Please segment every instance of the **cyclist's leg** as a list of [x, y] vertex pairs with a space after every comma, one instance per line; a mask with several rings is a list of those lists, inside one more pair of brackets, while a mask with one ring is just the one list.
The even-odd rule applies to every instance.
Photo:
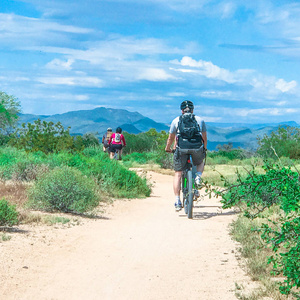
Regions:
[[119, 155], [118, 158], [120, 161], [122, 158], [122, 150], [123, 146], [121, 144], [121, 147], [120, 147], [118, 155]]
[[197, 172], [196, 175], [195, 180], [195, 184], [199, 186], [201, 183], [201, 177], [204, 170], [205, 160], [205, 156], [206, 154], [203, 147], [200, 148], [200, 149], [193, 151], [192, 155], [192, 159], [195, 166], [196, 165]]
[[173, 181], [173, 189], [175, 197], [180, 197], [181, 181], [182, 171], [175, 171], [175, 173]]
[[202, 146], [200, 149], [194, 150], [191, 153], [193, 164], [197, 166], [197, 171], [202, 172], [203, 172], [204, 168], [205, 160], [205, 156], [206, 154]]
[[187, 154], [185, 154], [181, 153], [179, 149], [177, 148], [174, 154], [173, 160], [175, 173], [173, 181], [173, 189], [175, 197], [175, 206], [177, 202], [178, 203], [181, 204], [180, 197], [181, 182], [181, 178], [182, 172], [186, 166], [187, 156]]
[[203, 173], [204, 169], [205, 162], [204, 161], [203, 159], [202, 163], [201, 163], [195, 167], [197, 167], [197, 172], [199, 172]]
[[110, 153], [110, 159], [113, 159], [115, 154], [115, 149], [113, 144], [110, 145], [110, 150], [109, 155]]

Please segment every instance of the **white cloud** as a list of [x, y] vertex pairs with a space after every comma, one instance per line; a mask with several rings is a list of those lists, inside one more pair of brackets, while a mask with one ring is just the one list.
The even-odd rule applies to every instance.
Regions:
[[44, 52], [67, 55], [70, 59], [86, 61], [92, 64], [103, 64], [110, 65], [119, 64], [119, 62], [124, 60], [133, 59], [137, 56], [148, 57], [155, 57], [164, 54], [171, 54], [192, 53], [197, 51], [197, 43], [187, 43], [181, 48], [176, 47], [167, 44], [165, 40], [152, 38], [138, 39], [132, 37], [114, 36], [110, 37], [100, 41], [92, 42], [85, 44], [85, 50], [80, 49], [57, 47], [50, 46], [30, 47], [26, 48], [29, 50], [41, 50]]
[[65, 61], [58, 59], [54, 59], [46, 65], [46, 68], [58, 70], [71, 70], [72, 68], [72, 64], [74, 63], [74, 59], [69, 59]]
[[211, 0], [188, 0], [190, 1], [184, 0], [149, 0], [152, 2], [160, 4], [158, 5], [163, 5], [173, 10], [183, 12], [193, 12], [202, 10], [203, 8], [207, 3], [211, 2]]
[[245, 109], [226, 109], [229, 114], [243, 117], [253, 116], [257, 117], [266, 116], [281, 116], [293, 113], [295, 113], [299, 110], [295, 109], [287, 108], [265, 108], [253, 109], [249, 109], [243, 108]]
[[284, 81], [286, 80], [280, 79], [278, 80], [277, 80], [275, 85], [277, 89], [284, 93], [287, 92], [291, 91], [293, 89], [297, 86], [297, 82], [295, 80], [288, 82]]
[[[300, 96], [299, 90], [295, 89], [298, 85], [296, 79], [288, 82], [283, 79], [279, 79], [273, 76], [267, 76], [256, 71], [247, 69], [243, 69], [232, 71], [222, 68], [210, 62], [202, 60], [197, 61], [190, 57], [186, 56], [179, 61], [175, 60], [169, 62], [174, 65], [179, 65], [186, 68], [172, 68], [172, 70], [182, 73], [182, 76], [188, 80], [192, 79], [197, 80], [201, 83], [200, 79], [205, 78], [213, 80], [209, 82], [210, 90], [201, 92], [200, 95], [205, 97], [226, 99], [229, 100], [238, 100], [242, 99], [254, 102], [257, 102], [263, 100], [274, 100], [282, 94], [292, 94]], [[230, 85], [227, 92], [219, 89], [218, 79]], [[241, 89], [244, 89], [244, 93], [240, 94]], [[183, 74], [189, 74], [189, 78], [188, 76]]]
[[237, 6], [236, 4], [231, 1], [229, 2], [224, 2], [220, 4], [220, 8], [221, 18], [223, 19], [232, 18], [236, 10]]
[[232, 96], [232, 91], [216, 91], [212, 90], [210, 91], [204, 91], [200, 93], [199, 94], [200, 97], [208, 98], [221, 99], [230, 99]]
[[91, 29], [78, 27], [70, 25], [62, 25], [56, 22], [45, 20], [46, 19], [33, 18], [12, 14], [8, 14], [0, 13], [0, 19], [1, 35], [7, 35], [11, 34], [11, 35], [19, 33], [25, 34], [41, 32], [52, 31], [57, 31], [69, 33], [81, 33], [79, 34], [89, 33], [92, 31]]
[[167, 73], [165, 70], [157, 68], [146, 68], [148, 69], [141, 70], [141, 72], [137, 75], [137, 79], [141, 80], [158, 81], [164, 81], [177, 79], [175, 77]]
[[3, 84], [4, 81], [19, 82], [26, 81], [30, 81], [30, 78], [22, 76], [18, 76], [12, 75], [14, 76], [0, 76], [0, 80], [1, 80]]
[[166, 94], [171, 97], [185, 97], [186, 95], [186, 93], [180, 92], [173, 92]]
[[100, 88], [104, 86], [104, 81], [96, 77], [91, 77], [85, 76], [87, 77], [43, 77], [37, 78], [37, 81], [47, 85], [66, 85], [75, 86], [73, 85], [84, 87], [100, 87]]
[[86, 101], [90, 99], [90, 97], [86, 95], [75, 95], [74, 98], [79, 101]]
[[188, 56], [184, 56], [179, 63], [177, 60], [171, 62], [176, 63], [178, 63], [183, 66], [187, 67], [191, 67], [195, 69], [178, 69], [179, 71], [184, 72], [197, 73], [204, 76], [208, 78], [216, 79], [224, 81], [228, 83], [232, 83], [236, 82], [236, 81], [231, 73], [227, 70], [219, 67], [210, 62], [202, 60], [197, 61]]
[[21, 16], [13, 14], [8, 14], [0, 13], [0, 41], [3, 46], [13, 46], [14, 49], [25, 49], [32, 46], [41, 46], [41, 45], [61, 42], [65, 42], [71, 39], [71, 34], [87, 34], [93, 32], [93, 30], [86, 28], [78, 27], [71, 25], [62, 25], [57, 22], [44, 19], [33, 18]]

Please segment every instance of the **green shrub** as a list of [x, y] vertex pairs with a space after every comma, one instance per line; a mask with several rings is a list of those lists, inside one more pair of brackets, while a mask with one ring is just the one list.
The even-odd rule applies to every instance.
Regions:
[[17, 224], [18, 222], [18, 214], [15, 206], [8, 203], [8, 201], [3, 198], [3, 199], [0, 200], [0, 226], [12, 226]]
[[38, 180], [34, 186], [30, 189], [28, 194], [29, 200], [29, 206], [38, 209], [48, 211], [57, 211], [79, 213], [84, 213], [96, 207], [100, 202], [99, 194], [96, 183], [92, 179], [85, 176], [78, 170], [65, 166], [60, 168], [56, 168], [47, 173]]
[[300, 159], [300, 128], [293, 127], [287, 126], [281, 126], [275, 131], [274, 131], [269, 135], [265, 135], [261, 138], [258, 138], [258, 146], [257, 152], [266, 158], [272, 158], [276, 159], [278, 157], [288, 157], [292, 159]]
[[[63, 152], [46, 154], [42, 152], [27, 152], [9, 147], [4, 148], [0, 148], [0, 179], [8, 180], [9, 179], [27, 181], [38, 180], [40, 176], [51, 171], [51, 170], [65, 166], [71, 167], [78, 170], [88, 177], [96, 179], [100, 189], [106, 193], [113, 197], [128, 197], [132, 198], [139, 197], [144, 197], [150, 195], [150, 189], [145, 179], [140, 177], [134, 172], [127, 169], [119, 162], [110, 160], [107, 154], [103, 152], [102, 147], [98, 146], [93, 146], [88, 148], [84, 149], [82, 153], [77, 153]], [[153, 155], [150, 153], [146, 153], [147, 157]]]
[[237, 174], [237, 183], [231, 184], [224, 178], [226, 188], [216, 193], [222, 197], [223, 208], [229, 208], [235, 206], [244, 206], [244, 215], [251, 219], [264, 216], [263, 214], [267, 209], [279, 206], [282, 211], [282, 213], [276, 221], [266, 215], [266, 223], [262, 224], [259, 230], [261, 237], [265, 244], [269, 246], [273, 253], [269, 258], [268, 262], [272, 264], [273, 270], [277, 275], [283, 275], [286, 279], [278, 284], [281, 293], [287, 295], [294, 293], [300, 299], [300, 294], [299, 290], [300, 286], [300, 218], [299, 214], [300, 210], [300, 188], [299, 173], [292, 170], [291, 167], [284, 167], [281, 165], [273, 165], [266, 163], [263, 167], [265, 173], [258, 173], [256, 169], [250, 170], [246, 177]]
[[88, 176], [96, 178], [101, 188], [101, 190], [105, 190], [110, 196], [117, 197], [132, 198], [149, 196], [151, 192], [150, 188], [147, 184], [146, 178], [142, 178], [134, 172], [129, 170], [120, 164], [118, 161], [107, 158], [107, 160], [101, 160], [97, 157], [89, 159], [86, 164], [82, 166], [82, 172]]
[[108, 158], [108, 154], [103, 152], [102, 146], [91, 146], [86, 148], [81, 152], [87, 157], [93, 157], [100, 156], [102, 158]]
[[134, 152], [130, 154], [123, 157], [123, 161], [125, 162], [129, 161], [133, 163], [134, 162], [138, 164], [146, 164], [152, 162], [152, 164], [155, 160], [155, 154], [152, 152], [146, 152], [142, 153]]

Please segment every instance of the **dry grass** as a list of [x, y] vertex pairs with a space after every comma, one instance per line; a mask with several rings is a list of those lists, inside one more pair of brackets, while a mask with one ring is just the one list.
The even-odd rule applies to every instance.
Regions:
[[25, 208], [25, 204], [27, 200], [27, 196], [26, 189], [31, 184], [27, 182], [13, 181], [8, 181], [4, 182], [0, 182], [0, 199], [4, 198], [10, 203], [16, 205], [19, 216], [18, 217], [20, 224], [25, 224], [38, 223], [50, 225], [59, 223], [63, 224], [70, 223], [74, 224], [79, 222], [77, 217], [70, 222], [70, 215], [65, 215], [67, 216], [61, 214], [57, 215], [48, 213], [44, 213], [36, 211], [32, 211]]
[[[216, 186], [221, 186], [221, 188], [224, 184], [222, 180], [220, 175], [222, 175], [229, 181], [233, 183], [236, 181], [237, 177], [237, 170], [242, 176], [246, 176], [248, 172], [252, 170], [252, 168], [249, 164], [248, 166], [232, 165], [221, 164], [219, 165], [206, 165], [204, 170], [203, 177], [204, 180], [208, 181], [209, 184]], [[262, 168], [260, 167], [256, 167], [255, 169], [257, 173], [262, 173], [264, 172]]]
[[30, 184], [17, 181], [7, 181], [5, 182], [0, 182], [0, 199], [4, 198], [12, 204], [16, 204], [17, 208], [22, 208], [27, 200], [26, 188]]
[[[272, 253], [270, 249], [265, 247], [259, 233], [252, 230], [252, 228], [260, 228], [262, 224], [267, 222], [267, 218], [258, 218], [254, 220], [250, 220], [241, 214], [236, 221], [232, 225], [232, 231], [231, 231], [233, 238], [239, 242], [241, 246], [239, 250], [241, 257], [241, 263], [253, 281], [257, 282], [261, 285], [258, 288], [247, 294], [242, 287], [236, 289], [236, 295], [238, 299], [247, 300], [271, 299], [278, 300], [284, 300], [295, 299], [291, 296], [287, 297], [279, 292], [277, 281], [283, 280], [283, 278], [274, 277], [270, 273], [272, 266], [267, 264], [268, 258]], [[270, 212], [274, 221], [279, 218], [280, 210], [279, 208], [273, 208]]]
[[144, 172], [151, 171], [166, 175], [174, 175], [174, 170], [169, 169], [165, 169], [161, 168], [158, 164], [140, 164], [136, 167], [131, 167], [130, 170], [132, 170], [138, 173], [139, 174]]

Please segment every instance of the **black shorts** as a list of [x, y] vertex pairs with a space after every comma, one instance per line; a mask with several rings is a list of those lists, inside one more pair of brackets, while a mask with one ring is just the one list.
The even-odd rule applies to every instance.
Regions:
[[110, 152], [111, 152], [115, 153], [117, 149], [118, 150], [121, 150], [123, 146], [121, 145], [123, 144], [110, 144], [110, 148], [109, 146]]
[[186, 168], [188, 156], [191, 155], [193, 164], [197, 166], [201, 164], [204, 160], [206, 155], [206, 153], [203, 146], [202, 145], [199, 149], [187, 150], [183, 150], [179, 148], [176, 148], [173, 159], [174, 166], [174, 170], [177, 171], [182, 171]]

